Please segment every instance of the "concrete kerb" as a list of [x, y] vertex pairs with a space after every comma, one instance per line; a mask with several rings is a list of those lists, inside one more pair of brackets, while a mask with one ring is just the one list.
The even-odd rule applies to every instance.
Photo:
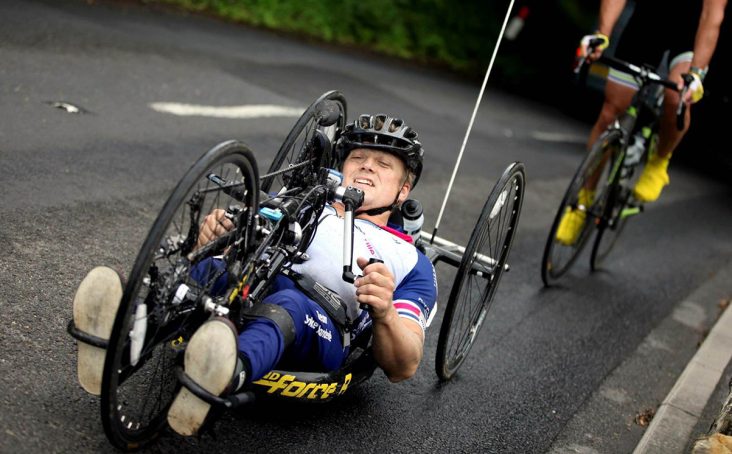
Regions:
[[668, 395], [661, 404], [644, 435], [634, 450], [634, 454], [682, 452], [688, 441], [693, 429], [732, 356], [732, 310], [725, 310], [722, 314], [697, 352], [685, 369]]

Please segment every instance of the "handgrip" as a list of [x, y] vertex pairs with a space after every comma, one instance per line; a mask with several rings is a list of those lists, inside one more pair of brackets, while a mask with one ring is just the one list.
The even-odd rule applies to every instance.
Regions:
[[[380, 259], [373, 257], [369, 259], [368, 264], [367, 266], [372, 264], [375, 263], [384, 263], [384, 261]], [[371, 307], [370, 305], [365, 304], [361, 304], [359, 305], [362, 310], [370, 311]], [[356, 278], [360, 277], [362, 276], [356, 276], [358, 277]]]

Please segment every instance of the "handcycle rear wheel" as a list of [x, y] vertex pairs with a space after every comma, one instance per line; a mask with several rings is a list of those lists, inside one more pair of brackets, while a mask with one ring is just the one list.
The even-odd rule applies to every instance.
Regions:
[[[621, 130], [611, 129], [602, 134], [595, 143], [585, 157], [571, 181], [560, 204], [547, 239], [542, 260], [541, 276], [545, 286], [549, 286], [553, 284], [568, 271], [585, 246], [591, 234], [597, 219], [604, 213], [604, 203], [607, 199], [607, 193], [609, 180], [614, 177], [612, 173], [617, 171], [616, 158], [621, 149], [623, 135]], [[566, 244], [557, 240], [557, 232], [563, 217], [573, 209], [585, 218], [572, 244]], [[583, 189], [594, 194], [591, 201], [580, 201], [580, 193]]]
[[[175, 376], [175, 366], [180, 364], [186, 341], [209, 315], [202, 309], [201, 298], [209, 292], [220, 276], [213, 272], [193, 283], [189, 276], [191, 267], [190, 254], [195, 248], [201, 222], [213, 209], [228, 209], [239, 214], [237, 228], [217, 246], [219, 251], [229, 247], [237, 240], [247, 242], [244, 237], [252, 233], [245, 221], [258, 204], [258, 173], [253, 155], [242, 143], [231, 141], [220, 144], [202, 156], [185, 174], [171, 194], [150, 230], [134, 264], [119, 307], [110, 339], [103, 374], [101, 405], [103, 427], [111, 443], [120, 449], [137, 449], [152, 441], [166, 423], [167, 411], [180, 385]], [[182, 282], [199, 290], [197, 296], [181, 300], [180, 290]]]
[[[316, 130], [323, 132], [332, 142], [338, 130], [342, 130], [345, 125], [347, 113], [346, 99], [339, 91], [329, 91], [319, 97], [306, 109], [287, 136], [277, 153], [268, 170], [267, 175], [287, 169], [289, 166], [301, 163], [301, 154], [314, 135]], [[269, 176], [264, 176], [260, 184], [262, 191], [270, 193], [277, 193], [286, 183], [286, 173]], [[322, 162], [321, 166], [330, 167], [335, 163], [332, 155], [324, 158], [330, 162]]]
[[509, 253], [519, 220], [525, 185], [525, 176], [523, 163], [515, 163], [508, 167], [494, 187], [485, 204], [468, 242], [453, 284], [440, 331], [437, 350], [436, 371], [441, 380], [448, 380], [453, 377], [466, 358], [491, 306], [494, 294], [506, 265]]

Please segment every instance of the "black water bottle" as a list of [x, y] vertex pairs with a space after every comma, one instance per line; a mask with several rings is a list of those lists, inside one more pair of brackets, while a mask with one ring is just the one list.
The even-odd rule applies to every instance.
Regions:
[[403, 220], [403, 226], [405, 233], [411, 236], [415, 242], [416, 242], [420, 235], [421, 229], [424, 221], [423, 208], [419, 201], [412, 199], [408, 199], [401, 205], [401, 212]]

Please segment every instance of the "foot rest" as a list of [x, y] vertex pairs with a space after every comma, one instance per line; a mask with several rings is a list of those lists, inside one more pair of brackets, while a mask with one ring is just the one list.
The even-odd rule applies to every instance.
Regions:
[[192, 380], [185, 372], [182, 367], [178, 366], [175, 371], [178, 381], [194, 395], [212, 406], [224, 407], [228, 409], [236, 408], [236, 407], [254, 402], [255, 396], [253, 392], [247, 391], [227, 396], [223, 398], [212, 394]]
[[67, 325], [67, 331], [72, 337], [81, 342], [97, 347], [101, 348], [106, 350], [108, 346], [108, 341], [106, 340], [79, 330], [75, 325], [72, 318]]

